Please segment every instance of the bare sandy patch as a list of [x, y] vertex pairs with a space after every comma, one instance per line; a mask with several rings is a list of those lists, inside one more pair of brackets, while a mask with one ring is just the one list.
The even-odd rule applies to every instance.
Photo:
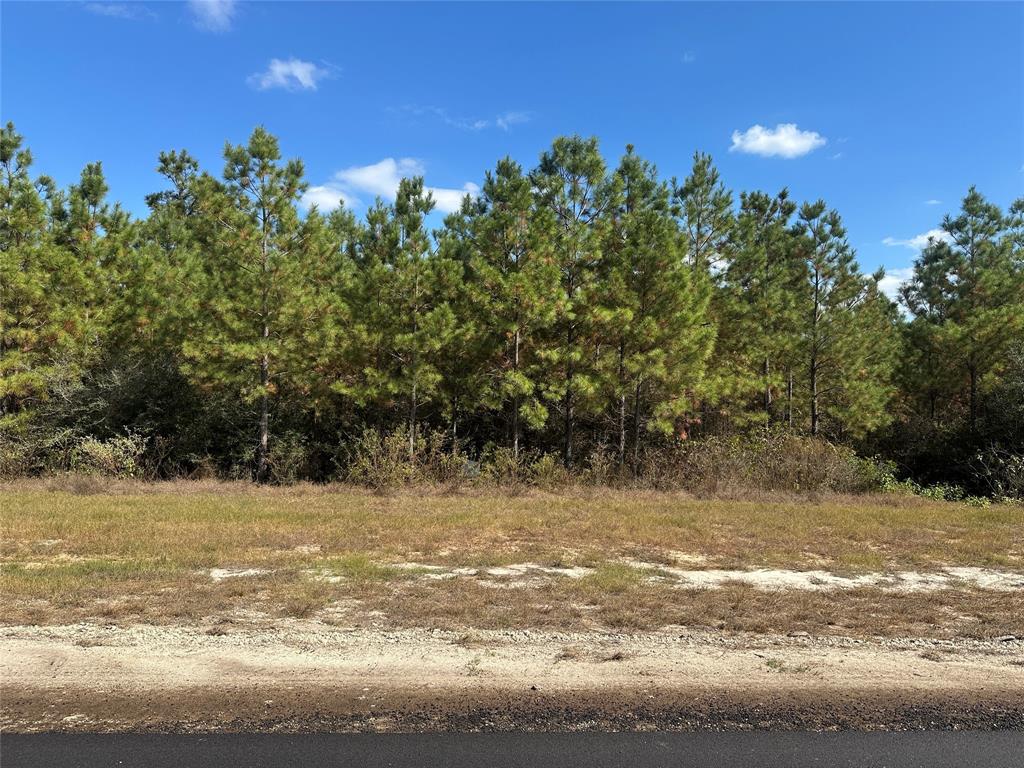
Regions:
[[8, 627], [0, 630], [0, 671], [5, 689], [18, 695], [5, 697], [2, 721], [7, 728], [30, 729], [46, 724], [79, 729], [133, 727], [132, 701], [187, 701], [199, 691], [206, 697], [219, 695], [245, 710], [251, 697], [274, 702], [296, 691], [291, 711], [312, 715], [331, 692], [351, 692], [353, 701], [395, 702], [397, 697], [410, 697], [438, 709], [462, 709], [475, 698], [502, 699], [543, 696], [550, 702], [604, 699], [606, 707], [619, 697], [724, 700], [762, 706], [768, 701], [800, 697], [821, 703], [857, 691], [860, 696], [905, 696], [918, 701], [1001, 702], [1000, 707], [1019, 707], [1024, 699], [1024, 641], [927, 641], [911, 638], [866, 643], [857, 639], [740, 635], [674, 630], [638, 634], [476, 630], [470, 643], [464, 633], [418, 630], [341, 630], [316, 621], [282, 620], [261, 629], [232, 628], [213, 634], [194, 628], [141, 626], [107, 627], [85, 624], [51, 627]]

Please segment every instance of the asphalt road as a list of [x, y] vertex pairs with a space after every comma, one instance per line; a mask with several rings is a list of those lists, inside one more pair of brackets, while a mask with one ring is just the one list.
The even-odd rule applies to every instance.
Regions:
[[805, 766], [883, 768], [1024, 767], [1024, 732], [997, 732], [821, 733], [801, 732], [594, 733], [283, 734], [166, 735], [162, 734], [0, 734], [0, 764], [5, 768], [135, 767], [142, 768], [199, 768], [344, 767], [360, 768], [428, 766], [434, 768], [553, 768], [567, 767], [684, 768], [691, 766], [737, 768], [801, 768]]

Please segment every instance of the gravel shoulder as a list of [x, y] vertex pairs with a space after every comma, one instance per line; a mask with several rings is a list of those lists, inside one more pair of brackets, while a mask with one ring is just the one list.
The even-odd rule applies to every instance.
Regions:
[[13, 626], [0, 629], [0, 677], [3, 683], [2, 726], [5, 731], [83, 730], [87, 731], [350, 730], [527, 730], [786, 728], [839, 729], [1024, 728], [1024, 639], [958, 640], [824, 638], [737, 634], [676, 628], [640, 634], [515, 631], [348, 630], [309, 620], [282, 620], [271, 626], [233, 630], [156, 626], [106, 627], [90, 624], [43, 627]]

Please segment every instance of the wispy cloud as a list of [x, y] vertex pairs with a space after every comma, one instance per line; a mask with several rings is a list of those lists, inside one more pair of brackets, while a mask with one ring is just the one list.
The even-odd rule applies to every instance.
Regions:
[[96, 15], [128, 20], [156, 19], [156, 14], [142, 3], [86, 3], [84, 7], [86, 11]]
[[900, 287], [913, 276], [913, 267], [888, 269], [879, 284], [879, 289], [891, 299], [895, 301], [898, 299]]
[[936, 228], [907, 239], [900, 239], [892, 237], [887, 237], [883, 239], [882, 244], [889, 246], [901, 246], [919, 252], [931, 242], [951, 242], [952, 240], [949, 234], [942, 229]]
[[941, 205], [943, 201], [936, 199], [929, 199], [923, 202], [925, 205], [932, 206]]
[[495, 120], [495, 125], [502, 130], [507, 131], [511, 130], [512, 126], [529, 122], [531, 116], [529, 113], [521, 111], [508, 111], [498, 116]]
[[440, 107], [427, 105], [406, 105], [399, 108], [392, 108], [388, 111], [404, 115], [415, 120], [425, 118], [438, 121], [446, 125], [469, 131], [478, 131], [488, 127], [489, 121], [477, 118], [454, 116], [445, 109]]
[[[336, 172], [328, 183], [312, 187], [304, 194], [302, 202], [308, 208], [315, 204], [323, 211], [334, 210], [342, 200], [347, 207], [354, 208], [364, 206], [364, 198], [379, 197], [388, 201], [394, 200], [401, 178], [425, 175], [425, 166], [421, 161], [413, 158], [394, 158], [388, 157], [376, 163], [363, 166], [353, 166]], [[479, 186], [468, 181], [460, 188], [428, 187], [440, 212], [448, 213], [458, 210], [465, 195], [476, 196], [479, 192]]]
[[249, 85], [258, 90], [265, 90], [279, 88], [290, 91], [307, 90], [316, 90], [318, 82], [329, 75], [329, 71], [314, 63], [294, 58], [285, 60], [273, 58], [270, 62], [266, 70], [259, 73], [255, 73], [248, 78]]
[[193, 18], [194, 24], [201, 29], [214, 32], [222, 32], [230, 29], [237, 9], [235, 0], [188, 0], [188, 6]]
[[790, 159], [802, 156], [826, 144], [827, 140], [817, 132], [800, 130], [795, 123], [778, 124], [773, 130], [757, 124], [742, 132], [737, 130], [733, 132], [730, 150], [767, 157], [781, 157]]
[[391, 112], [398, 113], [415, 119], [426, 118], [438, 121], [446, 125], [467, 131], [476, 132], [494, 127], [509, 132], [513, 126], [529, 122], [532, 118], [532, 114], [525, 111], [507, 111], [498, 115], [492, 119], [479, 117], [466, 117], [453, 115], [448, 110], [441, 107], [426, 105], [407, 105], [397, 108], [390, 108]]

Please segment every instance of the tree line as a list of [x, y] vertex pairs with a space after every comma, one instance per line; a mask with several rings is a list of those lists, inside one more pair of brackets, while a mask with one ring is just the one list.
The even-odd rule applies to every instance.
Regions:
[[304, 476], [320, 480], [336, 472], [346, 445], [365, 430], [402, 431], [412, 452], [424, 428], [442, 433], [476, 457], [490, 450], [556, 452], [570, 469], [600, 449], [627, 473], [643, 454], [706, 435], [774, 428], [820, 437], [891, 458], [909, 476], [942, 475], [977, 485], [985, 472], [1011, 478], [1024, 465], [1024, 198], [1002, 211], [973, 188], [917, 259], [896, 303], [879, 290], [883, 272], [865, 273], [858, 264], [840, 215], [821, 200], [798, 203], [786, 191], [731, 193], [706, 154], [697, 153], [685, 179], [664, 179], [632, 146], [610, 167], [594, 138], [558, 137], [529, 170], [506, 156], [486, 175], [480, 190], [432, 232], [425, 223], [435, 204], [422, 178], [402, 179], [393, 201], [377, 199], [361, 220], [343, 206], [326, 213], [300, 204], [307, 186], [301, 161], [283, 159], [276, 137], [258, 127], [244, 145], [226, 145], [221, 172], [206, 171], [186, 150], [160, 154], [161, 189], [147, 196], [148, 216], [135, 219], [110, 199], [100, 163], [88, 164], [68, 190], [33, 172], [33, 157], [10, 122], [0, 137], [0, 436], [7, 459], [28, 473], [67, 461], [77, 441], [141, 433], [163, 474], [187, 474], [206, 464], [218, 472], [271, 480], [285, 456], [301, 456]]

